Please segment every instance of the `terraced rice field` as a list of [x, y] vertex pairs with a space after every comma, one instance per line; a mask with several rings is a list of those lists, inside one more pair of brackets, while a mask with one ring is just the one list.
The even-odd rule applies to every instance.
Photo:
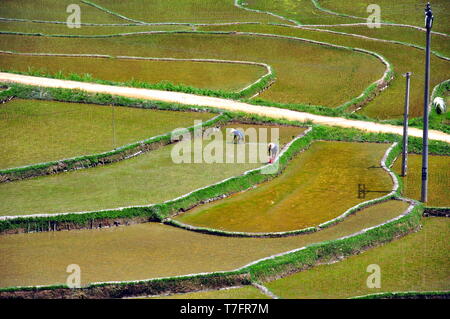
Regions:
[[[89, 38], [31, 37], [11, 35], [0, 36], [0, 49], [21, 52], [69, 53], [86, 54], [104, 54], [116, 56], [127, 55], [150, 57], [198, 58], [262, 62], [272, 66], [278, 78], [271, 87], [260, 95], [261, 98], [288, 103], [300, 103], [335, 107], [358, 95], [369, 85], [381, 77], [385, 69], [384, 65], [374, 57], [361, 53], [293, 40], [264, 37], [190, 33], [192, 34], [169, 34], [135, 35], [113, 38]], [[76, 67], [78, 72], [91, 74], [96, 78], [103, 76], [108, 80], [116, 78], [115, 69], [109, 69], [113, 76], [106, 75], [101, 64], [94, 68], [87, 68], [82, 65]], [[17, 67], [20, 63], [26, 65], [23, 56], [14, 55], [7, 61], [0, 60], [0, 68], [9, 69], [11, 63]], [[48, 68], [52, 69], [61, 68], [61, 63], [56, 60]], [[172, 73], [169, 69], [161, 69], [163, 74]], [[334, 94], [324, 94], [324, 87], [328, 91]], [[66, 66], [66, 72], [71, 71], [70, 66]]]
[[[425, 34], [422, 29], [424, 2], [413, 0], [395, 1], [379, 0], [382, 21], [395, 24], [372, 30], [365, 25], [369, 0], [346, 1], [328, 0], [128, 0], [3, 0], [0, 6], [0, 70], [73, 78], [84, 75], [84, 81], [113, 81], [120, 86], [159, 84], [159, 88], [238, 99], [237, 93], [252, 84], [254, 91], [241, 95], [240, 101], [326, 115], [337, 125], [341, 120], [366, 119], [384, 124], [397, 122], [403, 114], [405, 81], [401, 74], [412, 72], [410, 110], [413, 126], [419, 124], [423, 109]], [[154, 222], [109, 228], [0, 235], [0, 288], [27, 285], [66, 284], [68, 264], [78, 264], [82, 269], [81, 284], [104, 281], [120, 281], [234, 270], [260, 259], [310, 245], [338, 239], [384, 223], [404, 213], [409, 204], [396, 198], [364, 208], [334, 225], [314, 232], [289, 237], [261, 238], [215, 236]], [[195, 146], [204, 154], [212, 155], [211, 136], [186, 139], [117, 163], [0, 184], [0, 231], [14, 229], [1, 216], [19, 217], [31, 214], [47, 214], [49, 226], [57, 213], [106, 210], [120, 207], [160, 203], [258, 167], [267, 162], [267, 140], [257, 142], [264, 154], [254, 162], [227, 163], [237, 155], [248, 157], [253, 141], [246, 137], [242, 147], [231, 144], [228, 128], [279, 129], [279, 145], [284, 146], [306, 130], [302, 127], [230, 122], [220, 129], [217, 145], [224, 146], [225, 153], [214, 154], [225, 163], [193, 163]], [[271, 180], [225, 198], [197, 206], [176, 216], [175, 220], [191, 225], [229, 231], [272, 232], [295, 230], [317, 225], [335, 218], [359, 203], [383, 196], [393, 189], [393, 180], [379, 164], [390, 144], [345, 142], [318, 140], [322, 128], [313, 127], [314, 140], [309, 148], [295, 155], [280, 175]], [[111, 150], [122, 145], [193, 125], [195, 120], [208, 120], [216, 114], [201, 112], [180, 112], [94, 105], [38, 100], [30, 93], [27, 100], [17, 99], [0, 104], [0, 169]], [[323, 265], [263, 284], [281, 298], [343, 298], [382, 291], [449, 290], [449, 221], [444, 218], [422, 218], [423, 228], [419, 231], [333, 264]], [[431, 65], [431, 91], [449, 78], [450, 49], [449, 0], [435, 0], [432, 4], [435, 19], [433, 27]], [[430, 159], [429, 200], [427, 206], [450, 207], [449, 156], [431, 155]], [[253, 285], [215, 291], [202, 291], [161, 297], [189, 299], [204, 298], [268, 298]], [[419, 200], [421, 156], [410, 154], [408, 176], [403, 179], [405, 197]], [[382, 288], [375, 291], [366, 287], [368, 264], [381, 265]], [[81, 8], [81, 28], [68, 28], [66, 23], [70, 3]], [[436, 115], [432, 110], [431, 127], [447, 132], [448, 115]], [[390, 238], [388, 227], [372, 234], [375, 241]], [[189, 163], [177, 164], [173, 157], [184, 150]], [[431, 144], [433, 151], [448, 155], [446, 144]], [[449, 91], [443, 84], [436, 92], [448, 102]], [[369, 191], [364, 198], [358, 198], [358, 184], [364, 184]], [[388, 70], [393, 77], [388, 83], [379, 83]], [[369, 140], [394, 141], [391, 137], [380, 135]], [[334, 132], [336, 140], [353, 132]], [[262, 265], [261, 271], [276, 271], [276, 267]], [[399, 174], [400, 163], [397, 159], [392, 169]], [[53, 94], [43, 89], [34, 94]], [[76, 94], [67, 90], [61, 97]]]
[[[337, 26], [320, 27], [320, 29], [328, 30], [336, 32], [343, 32], [349, 34], [353, 34], [360, 35], [372, 38], [394, 41], [399, 41], [412, 44], [417, 46], [424, 47], [424, 41], [423, 37], [419, 37], [417, 30], [413, 29], [386, 25], [381, 28], [374, 28], [370, 29], [363, 25], [356, 25], [344, 26], [339, 25]], [[433, 34], [432, 38], [433, 44], [433, 51], [440, 53], [446, 56], [450, 56], [450, 42], [446, 36], [437, 34]]]
[[[389, 145], [385, 144], [374, 144], [318, 141], [313, 143], [310, 148], [291, 161], [282, 176], [263, 184], [252, 190], [236, 194], [227, 199], [200, 206], [177, 217], [176, 219], [190, 225], [233, 231], [258, 232], [274, 232], [300, 229], [317, 225], [341, 215], [344, 211], [361, 202], [381, 196], [390, 192], [392, 188], [392, 182], [389, 176], [380, 166], [380, 161]], [[358, 184], [365, 184], [368, 188], [382, 193], [369, 193], [366, 199], [358, 198]]]
[[282, 19], [243, 10], [234, 6], [234, 0], [225, 0], [221, 1], [211, 0], [205, 0], [201, 2], [197, 2], [190, 0], [169, 1], [157, 0], [150, 3], [144, 0], [133, 0], [127, 3], [123, 3], [106, 0], [94, 1], [99, 5], [111, 11], [120, 13], [132, 19], [145, 22], [153, 22], [216, 23], [244, 21], [273, 22], [283, 21]]
[[[382, 11], [381, 20], [392, 23], [401, 23], [424, 27], [423, 14], [420, 9], [423, 9], [424, 2], [416, 0], [404, 0], [399, 3], [398, 4], [388, 0], [381, 0], [376, 2], [380, 7]], [[366, 10], [367, 6], [372, 3], [370, 0], [364, 0], [352, 1], [351, 6], [349, 2], [334, 0], [319, 0], [322, 7], [330, 10], [336, 12], [359, 17], [368, 17]], [[432, 2], [433, 11], [436, 16], [439, 16], [442, 21], [447, 21], [450, 17], [448, 10], [448, 3], [444, 0], [437, 0]], [[437, 31], [449, 33], [450, 31], [448, 24], [440, 23], [432, 28]]]
[[124, 107], [118, 107], [50, 101], [14, 99], [0, 107], [0, 134], [2, 138], [2, 146], [0, 150], [0, 168], [7, 168], [33, 164], [77, 156], [98, 153], [112, 150], [117, 147], [169, 132], [177, 128], [193, 126], [195, 120], [206, 121], [217, 115], [212, 113], [194, 112], [183, 112], [152, 110]]
[[[220, 163], [211, 164], [204, 161], [200, 163], [194, 163], [192, 155], [195, 148], [186, 149], [186, 153], [191, 157], [191, 163], [178, 164], [173, 161], [172, 150], [177, 144], [166, 146], [133, 158], [108, 165], [25, 180], [17, 182], [0, 184], [0, 215], [19, 215], [56, 213], [106, 209], [134, 205], [143, 205], [160, 202], [175, 198], [198, 188], [203, 187], [260, 166], [266, 161], [253, 163], [247, 160], [242, 163], [237, 163], [238, 149], [232, 153], [233, 148], [228, 148], [229, 152], [224, 152], [224, 160]], [[296, 127], [279, 127], [280, 144], [283, 144], [300, 134], [305, 129]], [[247, 127], [241, 124], [236, 124], [222, 128], [237, 127]], [[270, 128], [273, 126], [265, 126], [251, 125], [255, 128]], [[248, 155], [248, 147], [241, 151]], [[205, 141], [202, 147], [207, 147], [209, 141]]]
[[[450, 156], [429, 156], [429, 164], [428, 199], [427, 206], [447, 207], [450, 206]], [[406, 177], [402, 177], [405, 189], [404, 196], [418, 200], [420, 200], [421, 194], [421, 179], [422, 157], [421, 155], [409, 154], [408, 159], [408, 169]], [[393, 167], [394, 170], [397, 174], [401, 175], [401, 156], [396, 161]]]
[[0, 280], [0, 287], [23, 285], [30, 285], [64, 283], [67, 277], [66, 268], [68, 264], [77, 263], [82, 269], [82, 285], [91, 282], [117, 280], [131, 280], [205, 272], [235, 269], [255, 260], [278, 253], [351, 234], [365, 227], [375, 226], [399, 215], [407, 208], [407, 204], [400, 201], [390, 201], [365, 209], [349, 217], [337, 225], [318, 232], [305, 235], [280, 238], [239, 238], [215, 236], [191, 232], [174, 227], [156, 223], [149, 223], [105, 229], [5, 235], [0, 236], [0, 269], [2, 273]]
[[[444, 291], [450, 289], [449, 279], [450, 271], [446, 266], [450, 259], [448, 237], [450, 233], [450, 221], [446, 218], [424, 218], [423, 223], [423, 229], [417, 232], [383, 246], [375, 248], [334, 264], [324, 265], [277, 280], [264, 284], [275, 294], [283, 298], [344, 298], [369, 294], [385, 292], [412, 291]], [[368, 289], [366, 283], [367, 278], [370, 274], [365, 270], [371, 264], [379, 264], [381, 271], [381, 289]]]

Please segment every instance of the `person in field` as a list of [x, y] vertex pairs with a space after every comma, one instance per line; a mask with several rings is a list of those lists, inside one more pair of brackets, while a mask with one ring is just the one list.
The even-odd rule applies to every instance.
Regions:
[[278, 153], [279, 149], [278, 144], [274, 143], [270, 143], [269, 142], [268, 147], [269, 163], [273, 163]]
[[436, 97], [433, 101], [432, 105], [436, 108], [436, 112], [439, 114], [442, 114], [446, 112], [446, 105], [444, 99], [441, 97]]
[[233, 142], [236, 144], [242, 141], [243, 143], [244, 141], [244, 135], [242, 131], [234, 129], [233, 130], [232, 128], [231, 133], [233, 136]]

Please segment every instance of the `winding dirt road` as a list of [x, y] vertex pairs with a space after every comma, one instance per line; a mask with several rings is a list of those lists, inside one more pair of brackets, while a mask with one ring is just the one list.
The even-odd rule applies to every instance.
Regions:
[[[101, 93], [143, 99], [160, 101], [191, 105], [213, 107], [231, 111], [236, 111], [243, 112], [280, 119], [284, 119], [303, 122], [308, 121], [318, 124], [352, 128], [378, 133], [390, 133], [402, 135], [402, 127], [392, 125], [333, 117], [317, 115], [273, 107], [254, 105], [232, 100], [184, 93], [146, 89], [105, 85], [65, 80], [53, 79], [0, 72], [0, 82], [11, 82], [44, 87], [72, 89], [77, 89], [92, 93]], [[439, 131], [429, 130], [429, 139], [450, 143], [450, 135]], [[409, 136], [422, 137], [422, 130], [415, 128], [409, 128]]]

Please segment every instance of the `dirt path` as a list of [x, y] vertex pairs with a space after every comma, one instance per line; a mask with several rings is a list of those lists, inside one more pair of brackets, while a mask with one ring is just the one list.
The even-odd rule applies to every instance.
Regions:
[[[296, 121], [310, 121], [317, 124], [354, 128], [371, 132], [377, 132], [398, 134], [402, 135], [402, 126], [397, 126], [370, 122], [318, 115], [266, 106], [253, 105], [237, 101], [177, 92], [114, 86], [46, 78], [13, 74], [0, 72], [0, 82], [11, 82], [29, 85], [55, 88], [78, 89], [88, 92], [95, 93], [102, 93], [142, 99], [155, 100], [189, 105], [206, 106], [218, 108], [233, 111], [245, 112], [274, 118], [291, 120]], [[450, 135], [434, 130], [430, 130], [429, 135], [429, 139], [442, 141], [450, 143]], [[409, 136], [422, 137], [422, 130], [415, 128], [409, 128]]]

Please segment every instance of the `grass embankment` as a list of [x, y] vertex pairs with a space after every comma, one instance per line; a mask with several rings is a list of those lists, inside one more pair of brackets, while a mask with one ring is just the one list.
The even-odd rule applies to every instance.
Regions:
[[[450, 257], [448, 238], [450, 231], [450, 222], [448, 218], [426, 218], [422, 220], [423, 226], [422, 230], [382, 246], [371, 249], [360, 255], [350, 257], [343, 261], [329, 265], [324, 265], [277, 280], [265, 284], [271, 291], [283, 298], [344, 298], [382, 292], [415, 291], [437, 291], [450, 289], [448, 261]], [[366, 272], [366, 268], [371, 264], [378, 264], [381, 269], [381, 289], [367, 289], [366, 281], [370, 273]]]
[[[290, 162], [282, 175], [251, 190], [233, 195], [229, 198], [216, 202], [200, 206], [178, 216], [176, 220], [195, 226], [212, 228], [230, 231], [255, 232], [274, 232], [294, 230], [315, 226], [339, 216], [345, 211], [356, 204], [388, 194], [392, 189], [392, 181], [386, 171], [380, 167], [380, 161], [389, 145], [387, 144], [335, 142], [316, 141], [312, 143], [309, 149], [299, 155]], [[358, 184], [365, 184], [368, 189], [376, 192], [368, 193], [366, 198], [358, 198]]]
[[[428, 181], [428, 199], [427, 206], [442, 207], [450, 207], [450, 156], [429, 156], [428, 170], [429, 174]], [[414, 154], [409, 154], [408, 159], [408, 169], [406, 177], [401, 177], [403, 181], [404, 189], [403, 195], [406, 197], [420, 200], [421, 196], [421, 178], [422, 156]], [[399, 175], [401, 174], [401, 166], [402, 160], [401, 155], [396, 161], [393, 167], [394, 171]]]
[[104, 106], [88, 104], [59, 102], [53, 101], [15, 99], [3, 105], [0, 111], [0, 134], [2, 138], [3, 145], [0, 151], [0, 169], [14, 167], [78, 156], [104, 152], [131, 143], [169, 132], [180, 127], [189, 127], [194, 125], [194, 120], [206, 121], [215, 116], [215, 114], [199, 112], [183, 112], [139, 109], [130, 107]]
[[[173, 34], [139, 35], [115, 38], [91, 39], [42, 37], [7, 35], [0, 36], [0, 49], [28, 53], [31, 46], [35, 52], [75, 53], [118, 55], [128, 55], [131, 51], [136, 56], [187, 58], [213, 58], [262, 62], [272, 66], [277, 76], [277, 80], [269, 89], [262, 93], [262, 98], [285, 103], [300, 103], [336, 107], [359, 95], [371, 84], [382, 76], [385, 69], [384, 65], [374, 57], [361, 53], [293, 40], [263, 37], [203, 34]], [[23, 69], [23, 56], [13, 56], [15, 66], [0, 64], [1, 69], [15, 69], [19, 71], [28, 71]], [[77, 66], [79, 73], [91, 73], [95, 79], [99, 77], [94, 69], [79, 70], [80, 66]], [[324, 94], [324, 87], [334, 94]], [[54, 67], [60, 67], [59, 63]]]
[[311, 234], [279, 238], [241, 238], [214, 236], [186, 231], [175, 227], [154, 223], [148, 223], [115, 228], [61, 232], [51, 232], [9, 235], [3, 235], [0, 239], [0, 269], [2, 273], [0, 280], [0, 287], [10, 286], [66, 283], [66, 268], [68, 264], [77, 263], [82, 269], [82, 283], [86, 284], [90, 282], [131, 280], [235, 269], [260, 258], [287, 251], [315, 243], [331, 240], [357, 232], [364, 228], [378, 225], [401, 214], [408, 207], [406, 203], [394, 200], [372, 206], [353, 214], [337, 225]]
[[[172, 144], [127, 160], [104, 166], [69, 172], [10, 183], [0, 183], [0, 215], [21, 215], [43, 213], [73, 212], [88, 210], [96, 210], [120, 207], [131, 205], [144, 205], [172, 199], [194, 190], [222, 180], [229, 177], [241, 174], [245, 171], [263, 165], [260, 161], [253, 163], [237, 163], [232, 159], [237, 157], [237, 152], [231, 153], [233, 146], [224, 151], [223, 163], [194, 163], [192, 156], [194, 148], [186, 151], [192, 162], [183, 164], [175, 164], [172, 157], [172, 149], [178, 144]], [[280, 142], [286, 143], [305, 129], [297, 127], [279, 127]], [[223, 127], [223, 131], [228, 127], [239, 127], [270, 128], [274, 126], [231, 124]], [[209, 140], [204, 140], [203, 147], [209, 146]], [[248, 146], [243, 151], [248, 159]]]

